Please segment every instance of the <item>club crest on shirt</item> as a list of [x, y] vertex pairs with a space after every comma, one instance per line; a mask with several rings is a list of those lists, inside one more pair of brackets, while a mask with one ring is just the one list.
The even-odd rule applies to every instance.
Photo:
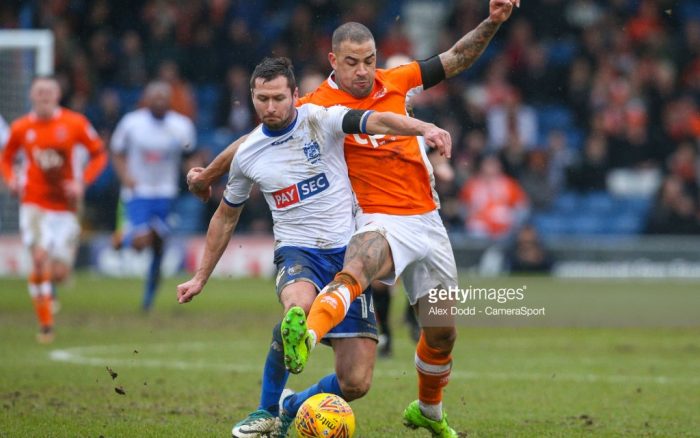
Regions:
[[386, 87], [381, 87], [383, 88], [379, 90], [371, 97], [376, 100], [379, 99], [380, 99], [386, 95], [387, 91]]
[[320, 147], [318, 143], [313, 139], [311, 142], [304, 145], [303, 148], [306, 157], [308, 161], [312, 164], [314, 164], [320, 161]]

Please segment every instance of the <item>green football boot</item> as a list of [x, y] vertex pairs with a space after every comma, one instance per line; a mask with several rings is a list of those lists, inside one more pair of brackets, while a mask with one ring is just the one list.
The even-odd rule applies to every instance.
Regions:
[[284, 360], [286, 368], [292, 373], [297, 374], [302, 372], [307, 361], [311, 347], [311, 342], [306, 325], [306, 316], [302, 308], [294, 305], [287, 313], [283, 319], [281, 325], [281, 331], [284, 349]]
[[438, 421], [433, 420], [424, 416], [420, 409], [418, 400], [415, 400], [406, 408], [403, 414], [404, 420], [404, 425], [415, 430], [420, 427], [428, 429], [431, 433], [433, 438], [458, 438], [456, 431], [449, 426], [447, 420], [447, 416], [443, 411], [442, 419]]

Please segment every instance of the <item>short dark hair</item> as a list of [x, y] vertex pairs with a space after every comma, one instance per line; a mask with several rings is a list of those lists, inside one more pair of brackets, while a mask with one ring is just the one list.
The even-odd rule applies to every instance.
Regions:
[[279, 76], [283, 76], [287, 78], [288, 85], [293, 94], [296, 87], [296, 81], [291, 60], [285, 57], [265, 57], [255, 68], [250, 80], [250, 84], [251, 90], [255, 88], [255, 81], [259, 78], [263, 79], [263, 82], [271, 81]]
[[348, 40], [357, 43], [363, 43], [369, 40], [375, 41], [371, 32], [367, 27], [360, 23], [354, 22], [348, 22], [340, 26], [333, 32], [332, 39], [332, 50], [337, 51], [341, 43]]

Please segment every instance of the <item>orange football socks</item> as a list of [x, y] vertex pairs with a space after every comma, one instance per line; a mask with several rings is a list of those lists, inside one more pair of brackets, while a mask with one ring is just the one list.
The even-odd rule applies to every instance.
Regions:
[[360, 283], [349, 273], [342, 271], [335, 276], [333, 281], [326, 286], [319, 294], [316, 298], [309, 312], [307, 319], [307, 325], [308, 329], [314, 332], [317, 342], [321, 340], [330, 330], [341, 322], [347, 313], [350, 305], [362, 292]]
[[52, 297], [51, 292], [51, 283], [48, 275], [42, 275], [33, 271], [29, 278], [29, 292], [32, 299], [37, 317], [42, 328], [53, 326]]
[[451, 353], [441, 351], [428, 345], [422, 333], [416, 348], [415, 360], [416, 368], [418, 373], [419, 391], [419, 401], [427, 405], [436, 405], [442, 402], [442, 391], [448, 382], [451, 370], [452, 362]]

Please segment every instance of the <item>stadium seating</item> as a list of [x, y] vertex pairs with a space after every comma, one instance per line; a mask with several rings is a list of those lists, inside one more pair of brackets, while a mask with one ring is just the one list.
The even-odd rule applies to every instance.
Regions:
[[553, 237], [565, 235], [583, 236], [600, 235], [632, 235], [640, 233], [643, 229], [648, 211], [651, 204], [651, 199], [636, 197], [615, 197], [605, 192], [594, 192], [586, 194], [581, 194], [573, 192], [565, 192], [556, 199], [550, 211], [533, 214], [532, 222], [541, 234], [546, 237]]

